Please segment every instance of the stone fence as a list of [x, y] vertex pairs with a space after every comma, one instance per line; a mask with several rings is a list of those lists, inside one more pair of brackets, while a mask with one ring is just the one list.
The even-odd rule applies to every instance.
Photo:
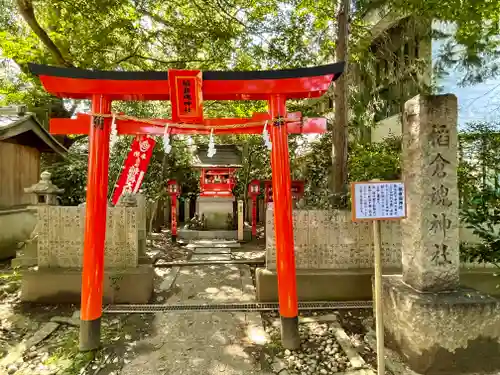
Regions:
[[[85, 207], [43, 206], [45, 207], [37, 207], [38, 222], [37, 226], [38, 242], [38, 266], [44, 268], [60, 267], [65, 268], [80, 268], [82, 264], [85, 214]], [[137, 267], [139, 254], [138, 207], [108, 207], [107, 224], [105, 248], [105, 259], [104, 263], [107, 268], [120, 268]]]
[[[327, 211], [323, 210], [293, 210], [293, 216], [296, 268], [304, 270], [339, 270], [373, 268], [373, 232], [371, 223], [367, 222], [358, 223], [352, 222], [350, 211], [340, 210]], [[401, 251], [402, 241], [401, 226], [399, 221], [386, 221], [381, 223], [382, 259], [384, 268], [401, 269]], [[276, 270], [276, 253], [274, 237], [274, 223], [273, 210], [268, 208], [266, 216], [266, 268], [270, 270]], [[472, 242], [477, 241], [469, 229], [460, 228], [460, 237], [463, 242]], [[489, 265], [468, 263], [461, 266], [472, 268], [485, 268]]]

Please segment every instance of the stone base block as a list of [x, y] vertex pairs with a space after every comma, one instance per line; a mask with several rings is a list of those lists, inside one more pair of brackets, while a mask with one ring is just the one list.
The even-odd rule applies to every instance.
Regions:
[[[297, 288], [299, 300], [304, 301], [337, 300], [372, 300], [372, 283], [373, 269], [352, 269], [350, 270], [297, 270]], [[460, 278], [463, 286], [479, 290], [484, 293], [500, 296], [499, 279], [491, 269], [472, 269], [470, 270], [461, 270]], [[256, 268], [256, 279], [257, 299], [262, 302], [274, 302], [278, 300], [277, 281], [276, 272], [263, 268]], [[397, 269], [384, 269], [384, 274], [398, 274], [402, 271]]]
[[32, 209], [27, 209], [14, 209], [0, 210], [0, 260], [9, 259], [16, 256], [16, 251], [18, 247], [18, 243], [23, 242], [29, 239], [34, 229], [37, 222], [36, 211]]
[[[178, 231], [177, 238], [180, 240], [192, 240], [215, 239], [232, 240], [236, 240], [238, 235], [236, 230], [202, 230], [202, 231], [186, 229], [179, 229]], [[249, 241], [252, 239], [251, 234], [251, 230], [244, 230], [244, 241]]]
[[[297, 270], [297, 292], [299, 301], [324, 301], [329, 300], [336, 301], [370, 300], [372, 297], [372, 292], [371, 279], [374, 272], [370, 269], [360, 269], [358, 270]], [[256, 286], [257, 300], [261, 302], [274, 302], [278, 301], [278, 296], [277, 275], [275, 271], [271, 271], [264, 268], [256, 268]], [[399, 270], [386, 270], [385, 273], [390, 272], [395, 273]]]
[[402, 282], [402, 277], [398, 276], [384, 276], [383, 287], [384, 322], [387, 345], [400, 353], [412, 370], [422, 374], [453, 374], [490, 373], [500, 369], [500, 318], [499, 312], [500, 301], [492, 297], [471, 289], [465, 289], [444, 293], [420, 293]]
[[233, 210], [235, 198], [233, 197], [199, 197], [197, 201], [197, 212], [200, 218], [203, 214], [206, 221], [206, 228], [217, 230], [228, 229], [228, 215], [233, 216]]
[[[26, 270], [22, 272], [21, 295], [21, 300], [25, 302], [33, 302], [50, 304], [67, 303], [74, 303], [79, 304], [81, 296], [81, 270], [77, 269], [46, 268], [37, 270]], [[137, 304], [144, 303], [148, 303], [153, 293], [153, 284], [154, 270], [151, 265], [140, 265], [136, 268], [116, 269], [107, 269], [104, 274], [103, 299], [103, 303], [132, 303]]]

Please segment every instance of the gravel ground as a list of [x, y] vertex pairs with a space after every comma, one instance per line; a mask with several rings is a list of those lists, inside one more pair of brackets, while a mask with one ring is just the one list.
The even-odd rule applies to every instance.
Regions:
[[[267, 314], [264, 318], [266, 332], [271, 336], [271, 344], [268, 345], [268, 352], [271, 357], [274, 355], [283, 360], [283, 363], [287, 366], [289, 374], [298, 374], [302, 375], [317, 374], [330, 374], [344, 371], [352, 367], [348, 358], [336, 340], [333, 334], [333, 327], [328, 323], [318, 323], [300, 324], [299, 331], [302, 343], [300, 349], [295, 351], [285, 350], [280, 345], [280, 337], [279, 326], [273, 326], [270, 322], [275, 320], [276, 314]], [[279, 365], [274, 364], [275, 372], [279, 372]]]
[[[271, 344], [267, 346], [267, 352], [270, 358], [276, 356], [282, 359], [290, 375], [295, 374], [301, 375], [330, 374], [347, 371], [352, 368], [348, 358], [334, 337], [332, 323], [323, 322], [300, 324], [299, 331], [302, 341], [301, 350], [294, 351], [284, 350], [280, 344], [280, 337], [279, 324], [275, 324], [280, 315], [276, 312], [262, 314], [263, 319], [266, 330], [270, 335], [272, 340]], [[370, 324], [372, 319], [371, 310], [341, 310], [301, 311], [298, 316], [305, 317], [315, 317], [320, 320], [321, 316], [334, 314], [338, 317], [338, 321], [348, 336], [352, 345], [365, 361], [368, 368], [373, 368], [376, 364], [376, 355], [366, 343], [364, 339], [366, 332], [365, 324]], [[279, 372], [280, 366], [275, 364], [275, 372]]]

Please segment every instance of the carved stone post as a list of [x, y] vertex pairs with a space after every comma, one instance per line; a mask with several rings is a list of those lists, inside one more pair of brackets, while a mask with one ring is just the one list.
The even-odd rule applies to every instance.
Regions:
[[422, 291], [454, 290], [459, 285], [459, 229], [457, 173], [457, 99], [453, 94], [429, 97], [417, 96], [405, 104], [405, 117], [403, 123], [403, 143], [402, 147], [403, 167], [403, 175], [407, 190], [408, 218], [402, 221], [402, 254], [403, 280], [416, 289]]
[[500, 318], [497, 312], [500, 307], [498, 300], [474, 290], [461, 288], [459, 282], [459, 233], [457, 171], [457, 98], [453, 95], [417, 96], [406, 103], [403, 123], [403, 175], [407, 190], [408, 218], [402, 221], [402, 275], [383, 276], [383, 308], [386, 342], [401, 353], [412, 370], [422, 374], [491, 373], [500, 367], [500, 358], [498, 354], [500, 331]]

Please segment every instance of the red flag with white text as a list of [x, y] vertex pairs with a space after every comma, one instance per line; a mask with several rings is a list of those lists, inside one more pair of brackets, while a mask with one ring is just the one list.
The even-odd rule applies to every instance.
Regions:
[[112, 201], [113, 205], [117, 204], [123, 193], [137, 193], [142, 183], [150, 161], [156, 141], [149, 136], [144, 135], [142, 136], [137, 136], [132, 143], [130, 151], [127, 158], [123, 169], [119, 178], [113, 194]]

